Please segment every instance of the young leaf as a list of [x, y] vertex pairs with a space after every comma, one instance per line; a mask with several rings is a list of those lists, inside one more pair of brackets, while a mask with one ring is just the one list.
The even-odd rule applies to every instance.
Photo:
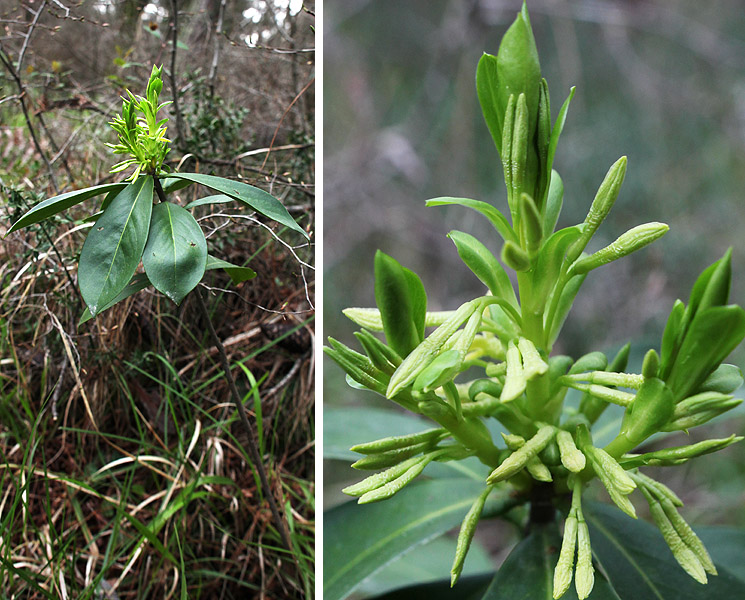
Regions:
[[401, 357], [405, 357], [424, 339], [424, 324], [426, 309], [426, 294], [423, 286], [417, 275], [400, 265], [396, 260], [379, 250], [375, 256], [375, 292], [376, 302], [380, 311], [387, 342]]
[[206, 205], [228, 203], [234, 201], [233, 198], [224, 194], [217, 194], [209, 196], [200, 198], [189, 203], [183, 208], [187, 209], [191, 209], [195, 208], [199, 206]]
[[431, 199], [426, 202], [426, 207], [435, 206], [458, 205], [470, 208], [480, 213], [488, 219], [505, 242], [511, 241], [517, 244], [518, 240], [517, 236], [504, 215], [497, 209], [485, 202], [466, 198], [442, 197]]
[[206, 263], [205, 270], [223, 269], [230, 277], [233, 284], [236, 285], [239, 283], [255, 278], [257, 274], [254, 270], [248, 267], [235, 265], [223, 260], [208, 254]]
[[554, 232], [563, 204], [563, 192], [564, 194], [563, 182], [558, 173], [554, 169], [551, 173], [550, 183], [547, 192], [547, 199], [544, 206], [543, 237], [547, 238]]
[[454, 242], [459, 255], [463, 261], [471, 270], [489, 289], [493, 296], [504, 299], [517, 309], [518, 305], [516, 296], [508, 275], [492, 253], [477, 239], [469, 234], [453, 230], [447, 236]]
[[192, 173], [171, 173], [168, 177], [190, 181], [200, 184], [227, 195], [246, 204], [254, 210], [301, 234], [307, 238], [308, 234], [296, 223], [282, 203], [273, 196], [265, 191], [247, 184], [215, 176]]
[[95, 196], [112, 192], [117, 193], [126, 187], [128, 184], [120, 183], [106, 184], [69, 192], [46, 199], [35, 206], [21, 217], [7, 232], [6, 236], [14, 231], [42, 221], [79, 203], [85, 200]]
[[[137, 273], [119, 294], [110, 302], [98, 311], [99, 314], [110, 308], [114, 305], [124, 300], [134, 294], [146, 288], [151, 284], [145, 273]], [[93, 316], [88, 308], [86, 306], [79, 321], [78, 326], [79, 326], [93, 318]]]
[[673, 391], [676, 403], [696, 391], [706, 379], [741, 341], [745, 335], [745, 311], [737, 305], [715, 306], [697, 312], [686, 333], [666, 382]]
[[153, 208], [149, 236], [142, 258], [145, 271], [155, 287], [178, 305], [188, 293], [197, 285], [204, 275], [207, 257], [206, 241], [200, 227], [192, 215], [182, 207], [169, 202], [161, 202]]
[[79, 282], [81, 293], [93, 316], [115, 299], [127, 285], [134, 274], [139, 263], [148, 237], [152, 209], [153, 187], [153, 178], [145, 175], [129, 185], [113, 199], [110, 205], [88, 234], [81, 252], [78, 273]]

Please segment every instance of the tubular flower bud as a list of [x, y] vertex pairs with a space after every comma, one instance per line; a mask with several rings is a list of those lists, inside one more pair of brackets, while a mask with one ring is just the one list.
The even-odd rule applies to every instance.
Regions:
[[572, 272], [576, 275], [580, 275], [630, 254], [648, 245], [663, 236], [669, 230], [669, 226], [663, 223], [651, 222], [633, 228], [622, 235], [609, 245], [589, 256], [582, 258], [573, 265]]
[[537, 433], [521, 447], [504, 460], [487, 478], [487, 483], [490, 484], [507, 479], [525, 467], [528, 461], [539, 453], [551, 440], [555, 436], [556, 430], [553, 426], [545, 425], [539, 429]]

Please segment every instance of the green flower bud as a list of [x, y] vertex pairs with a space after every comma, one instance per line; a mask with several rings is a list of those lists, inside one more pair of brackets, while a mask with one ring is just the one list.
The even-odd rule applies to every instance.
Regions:
[[609, 213], [617, 197], [625, 175], [627, 162], [627, 158], [624, 156], [611, 166], [599, 188], [584, 222], [584, 228], [582, 236], [571, 246], [567, 254], [567, 259], [571, 264], [578, 258], [601, 223]]
[[561, 461], [565, 468], [574, 473], [578, 473], [584, 469], [586, 465], [586, 459], [584, 455], [576, 446], [572, 436], [568, 431], [561, 430], [556, 434], [556, 439], [561, 457]]
[[589, 533], [589, 529], [584, 518], [580, 516], [578, 519], [577, 540], [578, 545], [576, 570], [575, 575], [575, 586], [579, 600], [583, 600], [589, 596], [594, 585], [594, 569], [592, 565], [592, 556]]
[[510, 478], [516, 473], [524, 468], [528, 461], [535, 456], [552, 440], [556, 433], [556, 428], [549, 425], [545, 425], [539, 429], [537, 433], [521, 447], [504, 460], [487, 478], [487, 483], [490, 484]]
[[423, 456], [416, 456], [400, 463], [384, 471], [374, 474], [355, 484], [345, 488], [341, 491], [348, 495], [357, 497], [371, 491], [379, 488], [387, 483], [396, 479], [423, 460]]
[[464, 322], [470, 318], [476, 310], [481, 310], [482, 304], [477, 301], [470, 301], [465, 303], [444, 323], [427, 337], [415, 348], [411, 352], [397, 369], [391, 378], [385, 394], [388, 398], [392, 398], [404, 388], [414, 382], [417, 377], [430, 363], [448, 341], [456, 332]]
[[394, 479], [388, 481], [384, 484], [376, 489], [367, 492], [360, 496], [358, 503], [363, 504], [384, 500], [392, 496], [402, 489], [417, 477], [424, 469], [438, 454], [442, 454], [442, 451], [420, 457], [418, 462], [409, 467], [406, 471]]
[[[527, 167], [527, 157], [530, 129], [528, 108], [525, 94], [521, 92], [516, 101], [512, 142], [511, 153], [511, 165], [512, 193], [513, 203], [518, 203], [525, 183], [525, 178]], [[513, 226], [517, 226], [519, 222], [513, 222]]]
[[518, 346], [522, 359], [522, 366], [524, 373], [525, 379], [529, 381], [546, 373], [549, 368], [548, 364], [542, 359], [534, 344], [529, 340], [522, 337], [518, 339]]
[[733, 434], [727, 438], [706, 440], [701, 442], [690, 445], [674, 447], [643, 454], [624, 461], [622, 461], [626, 469], [645, 465], [654, 466], [664, 466], [680, 464], [692, 458], [721, 450], [733, 444], [743, 440], [745, 438]]
[[582, 258], [574, 264], [571, 270], [573, 274], [580, 275], [630, 254], [646, 246], [660, 238], [669, 230], [669, 226], [663, 223], [652, 222], [637, 226], [626, 232], [609, 245], [589, 256]]
[[650, 349], [646, 354], [643, 361], [642, 370], [642, 374], [643, 378], [654, 378], [658, 376], [660, 360], [659, 356], [654, 349]]
[[476, 528], [483, 510], [484, 506], [489, 494], [493, 490], [493, 486], [487, 486], [475, 501], [464, 518], [458, 536], [455, 556], [451, 571], [451, 588], [457, 583], [463, 568], [464, 562], [474, 536]]
[[445, 428], [433, 428], [417, 433], [383, 438], [375, 441], [356, 445], [350, 448], [351, 451], [362, 454], [376, 454], [398, 449], [413, 446], [425, 442], [439, 441], [447, 431]]
[[542, 239], [542, 218], [538, 210], [532, 197], [526, 193], [522, 193], [519, 200], [520, 222], [526, 249], [529, 256], [535, 256], [540, 248]]
[[716, 392], [705, 392], [687, 398], [676, 405], [671, 419], [661, 430], [666, 431], [686, 430], [704, 423], [739, 405], [743, 401], [729, 395]]
[[553, 589], [553, 596], [554, 600], [558, 600], [567, 590], [571, 584], [574, 561], [578, 527], [578, 522], [573, 510], [571, 511], [565, 522], [562, 545], [557, 563], [554, 570]]
[[660, 500], [660, 504], [665, 514], [685, 545], [695, 554], [704, 570], [713, 575], [717, 575], [717, 570], [709, 554], [701, 540], [695, 533], [684, 519], [680, 515], [671, 501], [665, 498]]
[[510, 341], [508, 347], [505, 360], [506, 366], [506, 371], [505, 382], [500, 399], [503, 402], [509, 402], [516, 399], [524, 392], [527, 382], [524, 371], [520, 351], [514, 342]]
[[650, 506], [650, 513], [654, 521], [661, 533], [676, 560], [687, 573], [697, 581], [703, 584], [707, 583], [707, 578], [705, 570], [700, 559], [692, 549], [688, 547], [664, 510], [661, 504], [642, 488], [642, 490]]
[[410, 447], [397, 449], [385, 452], [368, 455], [354, 462], [351, 467], [358, 470], [377, 470], [391, 467], [415, 455], [419, 454], [431, 446], [429, 443], [421, 443]]
[[531, 265], [530, 258], [526, 252], [516, 244], [510, 241], [507, 241], [502, 248], [501, 255], [502, 262], [509, 267], [518, 272], [527, 271]]

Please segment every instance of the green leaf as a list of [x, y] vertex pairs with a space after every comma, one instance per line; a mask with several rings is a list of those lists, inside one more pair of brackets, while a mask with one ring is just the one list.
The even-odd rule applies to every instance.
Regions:
[[422, 583], [418, 585], [411, 585], [397, 589], [380, 596], [375, 596], [373, 600], [480, 600], [493, 578], [493, 574], [479, 574], [460, 578], [456, 587], [450, 587], [450, 579], [442, 579], [438, 581]]
[[[718, 600], [724, 598], [745, 598], [745, 582], [736, 578], [724, 567], [718, 565], [719, 576], [710, 577], [708, 585], [702, 585], [693, 580], [677, 563], [658, 529], [645, 521], [630, 519], [610, 505], [588, 502], [583, 504], [584, 513], [590, 527], [590, 534], [594, 558], [606, 575], [618, 598], [625, 600]], [[590, 599], [595, 600], [594, 590]]]
[[7, 232], [6, 236], [12, 232], [36, 223], [40, 222], [85, 200], [98, 195], [121, 191], [128, 185], [120, 182], [112, 184], [106, 184], [69, 192], [46, 199], [35, 206], [21, 217]]
[[454, 243], [460, 257], [469, 268], [489, 289], [494, 297], [504, 299], [518, 310], [518, 304], [514, 289], [508, 275], [492, 253], [477, 239], [469, 234], [454, 230], [447, 235]]
[[86, 238], [80, 256], [78, 275], [81, 293], [92, 315], [96, 315], [104, 307], [114, 300], [127, 285], [134, 274], [139, 263], [148, 237], [152, 209], [153, 189], [153, 177], [143, 175], [116, 196], [102, 216], [95, 224]]
[[550, 328], [548, 337], [549, 343], [552, 346], [558, 336], [572, 306], [586, 275], [586, 274], [578, 276], [572, 277], [561, 292], [557, 306], [557, 310], [552, 322], [545, 325]]
[[[151, 285], [150, 281], [145, 273], [137, 273], [119, 294], [115, 298], [98, 311], [97, 315], [101, 313], [127, 298]], [[93, 318], [93, 316], [87, 306], [84, 310], [79, 322], [78, 326]]]
[[208, 254], [205, 270], [223, 269], [230, 277], [233, 284], [236, 285], [242, 282], [255, 278], [258, 274], [252, 269], [245, 266], [238, 266]]
[[376, 304], [379, 308], [388, 345], [402, 357], [406, 357], [424, 338], [424, 329], [426, 309], [426, 293], [419, 277], [414, 273], [383, 252], [377, 250], [374, 263]]
[[554, 159], [560, 135], [561, 135], [565, 123], [569, 105], [575, 93], [575, 88], [572, 87], [568, 96], [561, 108], [551, 132], [548, 151], [546, 166], [548, 170], [552, 169]]
[[431, 199], [426, 202], [427, 207], [435, 206], [458, 205], [473, 209], [485, 216], [490, 222], [505, 242], [510, 240], [514, 243], [519, 244], [517, 236], [504, 215], [497, 209], [485, 202], [466, 198], [444, 197], [440, 197]]
[[149, 236], [142, 257], [143, 265], [150, 280], [157, 289], [178, 305], [189, 292], [197, 285], [204, 275], [207, 257], [207, 248], [204, 234], [192, 214], [178, 205], [162, 201], [153, 208]]
[[[367, 577], [417, 545], [442, 534], [458, 525], [484, 486], [483, 482], [460, 479], [416, 481], [405, 490], [383, 503], [362, 505], [350, 501], [324, 513], [324, 587], [323, 596], [325, 600], [338, 600], [347, 596]], [[483, 515], [490, 516], [503, 512], [514, 504], [507, 495], [495, 491], [487, 501]]]
[[[547, 300], [551, 290], [557, 282], [567, 249], [580, 236], [582, 231], [579, 225], [562, 229], [552, 234], [547, 240], [539, 252], [533, 272], [533, 294], [535, 301], [543, 303]], [[539, 306], [534, 309], [539, 310]]]
[[505, 111], [505, 107], [500, 108], [498, 97], [498, 85], [497, 62], [496, 56], [484, 53], [478, 63], [476, 74], [476, 81], [477, 93], [485, 121], [500, 155], [502, 154], [502, 130]]
[[563, 195], [564, 191], [562, 179], [554, 169], [551, 173], [550, 183], [547, 194], [547, 199], [544, 211], [544, 238], [548, 237], [554, 232], [563, 204]]
[[745, 335], [745, 311], [736, 304], [726, 306], [714, 306], [697, 312], [686, 333], [666, 382], [673, 391], [676, 403], [695, 392], [707, 378], [742, 340]]
[[220, 204], [224, 203], [233, 202], [234, 200], [233, 198], [224, 194], [217, 194], [198, 199], [191, 202], [187, 204], [184, 208], [187, 209], [192, 209], [203, 205]]
[[247, 184], [215, 176], [192, 173], [172, 173], [168, 177], [191, 181], [205, 186], [229, 196], [244, 203], [259, 213], [270, 218], [287, 227], [302, 234], [305, 238], [309, 238], [308, 234], [296, 223], [282, 203], [273, 196], [265, 191]]
[[181, 190], [193, 184], [193, 182], [182, 179], [179, 179], [168, 176], [163, 179], [161, 179], [161, 183], [164, 193], [168, 194], [172, 192]]
[[[482, 592], [493, 575], [494, 565], [488, 553], [476, 539], [472, 542], [463, 570], [463, 574], [456, 587], [450, 591], [449, 581], [442, 580], [442, 574], [449, 571], [456, 546], [454, 538], [440, 537], [415, 548], [410, 552], [398, 558], [364, 581], [356, 593], [367, 596], [383, 593], [392, 590], [400, 590], [392, 595], [405, 594], [399, 597], [411, 600], [417, 596], [412, 594], [423, 592], [424, 584], [434, 582], [443, 590], [449, 590], [452, 598], [463, 599], [465, 590], [470, 587], [468, 583], [469, 575], [490, 573], [487, 577], [478, 578], [481, 583], [478, 587]], [[412, 590], [401, 590], [404, 586], [416, 585], [416, 593]], [[431, 593], [422, 597], [432, 600], [434, 596]]]

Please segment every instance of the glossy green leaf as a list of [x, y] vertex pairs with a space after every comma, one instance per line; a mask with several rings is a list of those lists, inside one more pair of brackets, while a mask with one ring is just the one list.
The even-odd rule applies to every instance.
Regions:
[[168, 194], [175, 191], [178, 191], [187, 187], [193, 183], [192, 181], [170, 177], [165, 177], [167, 178], [161, 179], [161, 183], [164, 193]]
[[429, 207], [434, 206], [459, 205], [470, 208], [480, 213], [488, 219], [505, 242], [510, 241], [517, 243], [519, 242], [516, 234], [510, 225], [506, 217], [497, 209], [485, 202], [466, 198], [444, 197], [438, 197], [427, 201], [425, 205]]
[[96, 315], [104, 307], [114, 300], [130, 281], [141, 259], [148, 235], [152, 210], [153, 188], [153, 179], [149, 176], [142, 176], [117, 195], [86, 237], [80, 256], [78, 276], [81, 293], [92, 315]]
[[544, 208], [544, 219], [543, 223], [544, 229], [544, 238], [548, 238], [554, 231], [563, 205], [563, 197], [564, 189], [562, 180], [557, 171], [552, 171], [550, 183], [547, 194], [546, 204]]
[[[545, 303], [552, 289], [557, 282], [567, 249], [581, 234], [581, 226], [575, 226], [562, 229], [552, 234], [546, 241], [539, 253], [533, 271], [533, 296], [535, 302]], [[539, 306], [533, 310], [540, 310]]]
[[98, 195], [121, 191], [128, 184], [120, 183], [106, 184], [69, 192], [46, 199], [35, 206], [21, 217], [7, 232], [6, 236], [12, 232], [36, 223], [40, 222], [85, 200]]
[[696, 391], [696, 393], [707, 392], [712, 391], [727, 394], [733, 393], [743, 385], [743, 374], [740, 368], [735, 365], [723, 363], [719, 366], [701, 385]]
[[[325, 600], [338, 600], [347, 596], [367, 577], [417, 545], [434, 538], [457, 526], [484, 487], [483, 482], [460, 479], [441, 479], [414, 482], [405, 490], [383, 503], [364, 505], [348, 502], [324, 513], [324, 585], [323, 596]], [[495, 492], [488, 498], [483, 515], [492, 516], [506, 510], [513, 502], [507, 495]]]
[[266, 191], [247, 184], [215, 176], [192, 173], [173, 173], [168, 177], [186, 180], [200, 184], [227, 195], [244, 203], [259, 213], [270, 218], [283, 225], [302, 234], [306, 239], [309, 235], [296, 223], [282, 203]]
[[460, 257], [469, 268], [489, 289], [494, 297], [503, 299], [517, 309], [518, 305], [514, 289], [508, 275], [496, 258], [479, 240], [469, 234], [458, 231], [452, 231], [447, 235], [454, 243]]
[[551, 346], [554, 343], [572, 306], [586, 275], [574, 276], [566, 285], [562, 291], [558, 303], [556, 313], [551, 324], [545, 324], [550, 327], [548, 339]]
[[258, 274], [252, 269], [245, 266], [238, 266], [208, 254], [206, 263], [205, 270], [223, 269], [230, 277], [233, 284], [236, 285], [239, 283], [255, 278]]
[[569, 94], [561, 108], [551, 132], [549, 144], [546, 168], [550, 171], [552, 168], [554, 159], [559, 139], [565, 123], [569, 105], [575, 93], [575, 88], [572, 87]]
[[204, 275], [207, 257], [207, 247], [203, 232], [194, 218], [187, 210], [173, 203], [162, 202], [153, 207], [149, 235], [142, 259], [145, 270], [154, 287], [177, 304], [197, 285]]
[[484, 53], [477, 64], [476, 79], [477, 93], [485, 121], [495, 143], [498, 153], [502, 154], [502, 130], [505, 110], [503, 106], [500, 111], [498, 96], [498, 85], [497, 62], [496, 56]]
[[673, 391], [676, 403], [695, 392], [714, 370], [745, 337], [745, 311], [736, 304], [726, 306], [716, 306], [697, 312], [686, 333], [666, 382]]
[[[589, 527], [594, 558], [606, 575], [614, 591], [621, 600], [719, 600], [723, 598], [745, 598], [745, 582], [733, 576], [726, 567], [718, 566], [719, 575], [710, 577], [707, 585], [701, 585], [687, 575], [675, 560], [658, 529], [645, 521], [631, 519], [612, 506], [604, 504], [587, 502], [582, 504]], [[589, 600], [595, 600], [594, 590]]]
[[374, 264], [375, 278], [375, 293], [376, 303], [380, 311], [387, 342], [403, 359], [424, 339], [424, 330], [426, 307], [426, 295], [423, 285], [417, 275], [381, 251], [376, 251]]
[[427, 582], [417, 585], [412, 585], [391, 591], [379, 596], [375, 596], [373, 600], [481, 600], [486, 589], [493, 578], [493, 574], [480, 574], [463, 577], [459, 580], [457, 586], [451, 588], [449, 579], [444, 579], [437, 581]]
[[[545, 525], [533, 525], [528, 536], [524, 539], [511, 551], [480, 600], [551, 600], [553, 596], [553, 573], [558, 557], [562, 541], [555, 523]], [[595, 585], [588, 600], [618, 600], [600, 574], [595, 572]], [[578, 600], [573, 584], [562, 597], [562, 600]]]
[[[384, 567], [363, 582], [356, 592], [366, 596], [380, 594], [392, 590], [397, 590], [394, 594], [405, 594], [401, 598], [411, 600], [429, 589], [426, 584], [435, 582], [444, 590], [450, 590], [449, 581], [442, 581], [443, 574], [449, 571], [456, 546], [455, 539], [443, 536], [419, 546]], [[469, 576], [479, 573], [489, 575], [477, 579], [480, 583], [478, 588], [481, 592], [493, 576], [494, 564], [489, 554], [478, 541], [474, 540], [471, 545], [461, 578], [456, 587], [451, 590], [452, 598], [463, 600], [463, 595], [469, 587]], [[439, 597], [433, 590], [430, 594], [422, 597], [428, 600]], [[400, 590], [416, 584], [416, 589]]]
[[[109, 308], [151, 285], [151, 284], [145, 273], [136, 273], [127, 285], [115, 298], [97, 312], [100, 314]], [[86, 306], [79, 321], [78, 325], [81, 325], [94, 317]]]
[[232, 202], [235, 200], [231, 197], [224, 194], [217, 194], [209, 196], [200, 198], [189, 203], [183, 208], [187, 209], [191, 209], [195, 208], [199, 206], [215, 204], [220, 204]]

